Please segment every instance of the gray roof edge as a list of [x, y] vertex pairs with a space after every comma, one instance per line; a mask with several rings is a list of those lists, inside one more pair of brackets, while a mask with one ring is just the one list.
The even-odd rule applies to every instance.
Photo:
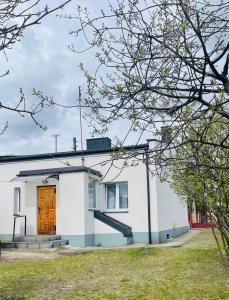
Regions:
[[43, 175], [51, 175], [55, 174], [55, 175], [59, 174], [70, 173], [87, 172], [95, 175], [99, 177], [102, 177], [102, 175], [99, 171], [92, 169], [88, 167], [82, 166], [74, 166], [76, 167], [69, 166], [71, 167], [54, 168], [42, 169], [30, 170], [20, 171], [17, 177], [21, 177]]
[[[5, 156], [0, 157], [0, 163], [12, 162], [27, 161], [36, 160], [51, 159], [73, 157], [82, 155], [82, 151], [67, 151], [69, 152], [48, 153], [29, 155], [16, 155], [7, 157]], [[96, 150], [83, 150], [83, 155], [87, 156], [88, 155], [93, 155], [106, 154], [118, 151], [118, 150], [131, 151], [139, 150], [143, 150], [146, 148], [148, 148], [148, 144], [140, 144], [136, 145], [132, 145], [120, 147], [114, 147], [110, 149]]]

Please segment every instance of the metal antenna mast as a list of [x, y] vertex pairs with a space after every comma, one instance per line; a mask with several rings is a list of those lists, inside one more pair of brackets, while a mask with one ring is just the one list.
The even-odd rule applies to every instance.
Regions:
[[55, 153], [57, 153], [57, 138], [61, 135], [59, 134], [52, 134], [52, 135], [55, 139]]
[[77, 151], [77, 142], [76, 137], [73, 137], [73, 151]]
[[83, 134], [82, 119], [82, 114], [81, 99], [81, 88], [79, 85], [79, 101], [80, 117], [80, 127], [81, 143], [81, 158], [82, 166], [84, 166], [84, 162], [83, 147]]

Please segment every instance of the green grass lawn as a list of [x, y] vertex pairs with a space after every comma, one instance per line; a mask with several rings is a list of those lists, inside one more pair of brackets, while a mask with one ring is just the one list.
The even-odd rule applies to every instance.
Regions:
[[229, 273], [223, 265], [209, 231], [203, 231], [192, 241], [183, 248], [155, 248], [100, 250], [72, 256], [68, 256], [47, 260], [16, 262], [1, 262], [0, 267], [0, 299], [92, 299], [177, 299], [181, 300], [202, 299], [229, 299]]

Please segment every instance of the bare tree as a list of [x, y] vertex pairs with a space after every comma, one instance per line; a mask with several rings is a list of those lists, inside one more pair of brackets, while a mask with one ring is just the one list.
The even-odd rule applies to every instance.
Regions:
[[[140, 137], [145, 131], [152, 135], [159, 134], [160, 126], [168, 126], [170, 131], [170, 141], [158, 151], [151, 152], [151, 158], [156, 153], [160, 153], [160, 162], [168, 158], [167, 151], [190, 142], [208, 143], [207, 137], [208, 125], [212, 118], [213, 113], [224, 118], [224, 122], [229, 126], [229, 80], [228, 75], [229, 53], [229, 25], [229, 1], [167, 0], [117, 0], [108, 5], [106, 11], [102, 9], [100, 17], [91, 17], [87, 9], [79, 8], [76, 16], [70, 16], [80, 24], [78, 29], [72, 31], [72, 35], [84, 36], [89, 45], [87, 51], [92, 48], [97, 49], [98, 67], [95, 74], [91, 74], [81, 65], [88, 83], [87, 96], [85, 100], [85, 105], [91, 107], [91, 113], [88, 117], [96, 133], [105, 133], [112, 122], [123, 119], [130, 121], [130, 127], [126, 134], [132, 131], [138, 132]], [[196, 122], [201, 119], [204, 125], [199, 130], [199, 134], [192, 141], [186, 134], [187, 128], [195, 128]], [[216, 140], [211, 142], [215, 147], [228, 148], [229, 131]], [[80, 52], [75, 46], [69, 46], [72, 51]]]
[[[32, 26], [39, 25], [42, 20], [49, 15], [60, 9], [64, 8], [64, 6], [71, 2], [71, 0], [63, 1], [60, 5], [50, 8], [44, 3], [40, 0], [13, 0], [15, 1], [7, 0], [0, 0], [0, 52], [7, 60], [7, 51], [13, 48], [14, 44], [21, 41], [23, 37], [24, 30]], [[43, 99], [33, 106], [30, 106], [29, 107], [22, 90], [20, 90], [20, 96], [18, 102], [14, 105], [9, 105], [6, 100], [0, 99], [0, 109], [15, 112], [22, 116], [29, 115], [38, 126], [45, 129], [36, 119], [36, 114], [40, 112], [44, 107], [46, 105], [51, 105], [51, 103]], [[1, 77], [8, 75], [9, 71], [3, 72], [0, 76]], [[2, 134], [7, 128], [8, 124], [7, 122], [0, 134]]]

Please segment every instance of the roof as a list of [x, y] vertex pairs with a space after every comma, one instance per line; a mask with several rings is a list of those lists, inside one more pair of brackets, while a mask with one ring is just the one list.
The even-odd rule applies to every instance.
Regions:
[[102, 177], [102, 175], [100, 172], [90, 168], [83, 166], [78, 166], [74, 167], [68, 167], [56, 168], [42, 169], [32, 170], [20, 171], [20, 173], [16, 176], [21, 177], [33, 176], [42, 175], [51, 175], [55, 174], [55, 175], [59, 174], [68, 173], [72, 173], [85, 172], [89, 173]]
[[122, 148], [117, 148], [117, 147], [109, 149], [97, 150], [92, 150], [76, 151], [61, 152], [53, 153], [36, 154], [30, 155], [25, 155], [5, 156], [0, 156], [0, 163], [5, 162], [13, 162], [22, 161], [39, 160], [55, 158], [63, 158], [68, 157], [81, 156], [83, 152], [84, 156], [96, 154], [102, 154], [114, 152], [120, 150], [128, 151], [135, 150], [148, 149], [148, 144], [138, 144], [140, 145], [135, 145], [125, 146]]

